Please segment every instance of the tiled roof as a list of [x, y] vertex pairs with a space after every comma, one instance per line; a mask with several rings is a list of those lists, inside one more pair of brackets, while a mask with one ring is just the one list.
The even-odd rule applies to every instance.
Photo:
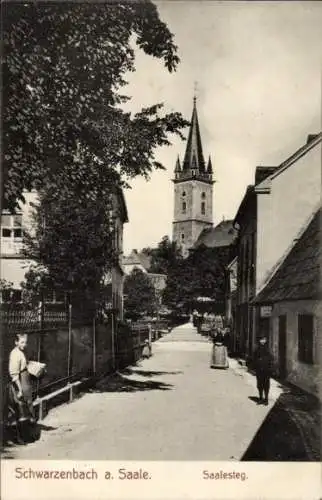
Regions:
[[137, 252], [137, 250], [132, 250], [131, 254], [128, 256], [124, 256], [123, 259], [123, 265], [140, 265], [146, 269], [148, 271], [150, 267], [151, 263], [151, 257], [148, 255], [142, 252]]
[[314, 215], [306, 229], [297, 241], [271, 279], [262, 291], [261, 290], [253, 302], [258, 303], [272, 303], [282, 301], [287, 301], [313, 299], [317, 299], [319, 295], [320, 263], [321, 255], [321, 243], [320, 239], [321, 235], [321, 208]]
[[201, 233], [194, 246], [194, 249], [203, 245], [209, 248], [227, 247], [233, 244], [237, 236], [237, 230], [233, 226], [233, 220], [224, 220], [215, 227], [209, 228], [204, 229]]

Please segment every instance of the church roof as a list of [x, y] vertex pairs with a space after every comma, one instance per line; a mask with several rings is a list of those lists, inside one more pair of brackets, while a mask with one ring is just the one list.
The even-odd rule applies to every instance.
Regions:
[[194, 102], [192, 115], [189, 133], [187, 145], [183, 163], [183, 171], [188, 170], [192, 168], [198, 169], [200, 173], [205, 173], [205, 163], [202, 149], [201, 136], [199, 126], [197, 110], [196, 103], [196, 98], [194, 98]]
[[209, 158], [207, 168], [207, 172], [208, 174], [212, 174], [213, 173], [213, 169], [210, 155]]
[[259, 293], [253, 302], [257, 303], [272, 303], [282, 301], [305, 300], [318, 299], [320, 295], [320, 278], [321, 248], [321, 208], [313, 216], [306, 228], [298, 239], [296, 240], [294, 245], [266, 285]]
[[175, 168], [175, 173], [177, 173], [181, 172], [181, 168], [179, 155], [178, 155]]
[[224, 220], [217, 225], [217, 226], [209, 228], [204, 229], [199, 236], [193, 248], [197, 248], [201, 246], [205, 246], [209, 248], [227, 247], [232, 245], [235, 241], [237, 236], [237, 230], [233, 226], [233, 220]]

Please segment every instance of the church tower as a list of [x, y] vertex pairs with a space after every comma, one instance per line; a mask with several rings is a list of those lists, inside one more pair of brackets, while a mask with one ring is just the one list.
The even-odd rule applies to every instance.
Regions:
[[184, 257], [188, 255], [188, 251], [195, 243], [203, 229], [212, 227], [213, 223], [213, 171], [210, 157], [206, 167], [204, 160], [197, 112], [196, 99], [194, 96], [192, 117], [184, 159], [182, 165], [178, 156], [174, 172], [175, 176], [173, 180], [174, 184], [174, 209], [173, 232], [173, 239], [182, 249]]

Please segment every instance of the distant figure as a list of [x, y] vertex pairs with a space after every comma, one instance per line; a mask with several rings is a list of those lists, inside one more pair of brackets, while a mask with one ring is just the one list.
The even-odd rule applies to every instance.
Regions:
[[227, 349], [227, 353], [230, 353], [231, 349], [230, 345], [231, 339], [230, 332], [230, 328], [228, 327], [227, 326], [224, 330], [225, 334], [224, 335], [224, 345], [225, 345]]
[[254, 354], [254, 366], [256, 374], [257, 382], [257, 386], [259, 394], [259, 399], [258, 404], [263, 404], [268, 405], [268, 399], [270, 387], [270, 379], [272, 372], [272, 363], [273, 359], [270, 351], [268, 345], [266, 336], [262, 336], [259, 340], [259, 344]]
[[215, 330], [213, 336], [213, 342], [216, 343], [220, 344], [224, 344], [224, 337], [222, 329], [218, 328], [216, 329]]
[[211, 368], [228, 368], [229, 364], [228, 361], [228, 357], [226, 343], [225, 333], [224, 329], [220, 328], [216, 328], [212, 336], [213, 345], [211, 361]]
[[192, 322], [194, 327], [197, 327], [198, 325], [198, 313], [195, 309], [192, 314]]
[[151, 345], [148, 339], [146, 339], [144, 343], [144, 345], [142, 353], [142, 357], [143, 359], [147, 359], [151, 357], [152, 353], [152, 350]]

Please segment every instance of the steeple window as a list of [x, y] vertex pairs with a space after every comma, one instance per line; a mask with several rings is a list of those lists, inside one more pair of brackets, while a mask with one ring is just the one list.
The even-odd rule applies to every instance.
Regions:
[[201, 197], [203, 199], [205, 199], [206, 195], [205, 192], [202, 192]]
[[184, 241], [185, 239], [185, 235], [183, 232], [181, 235], [181, 240]]
[[186, 202], [182, 202], [182, 213], [186, 213]]
[[205, 203], [206, 202], [202, 202], [201, 205], [201, 214], [204, 215], [205, 215], [206, 212]]

